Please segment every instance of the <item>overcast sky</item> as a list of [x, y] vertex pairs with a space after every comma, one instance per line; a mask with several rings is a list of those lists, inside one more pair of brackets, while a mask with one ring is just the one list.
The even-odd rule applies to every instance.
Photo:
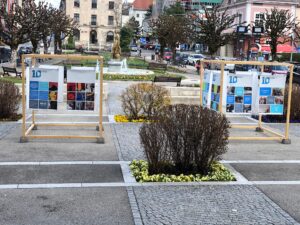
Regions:
[[[53, 6], [58, 7], [59, 7], [60, 1], [61, 0], [45, 0], [45, 2], [51, 3]], [[40, 0], [36, 0], [37, 2]]]

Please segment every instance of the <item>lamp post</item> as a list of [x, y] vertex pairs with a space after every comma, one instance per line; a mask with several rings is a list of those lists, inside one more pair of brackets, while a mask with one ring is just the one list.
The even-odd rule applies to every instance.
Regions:
[[[247, 34], [248, 38], [248, 43], [247, 56], [247, 60], [248, 62], [250, 58], [251, 44], [251, 40], [253, 36], [259, 37], [259, 39], [261, 35], [264, 31], [264, 28], [260, 26], [253, 26], [251, 31], [251, 29], [248, 29], [252, 27], [251, 26], [249, 23], [247, 26], [237, 26], [237, 33], [246, 36]], [[250, 32], [248, 31], [250, 30]]]

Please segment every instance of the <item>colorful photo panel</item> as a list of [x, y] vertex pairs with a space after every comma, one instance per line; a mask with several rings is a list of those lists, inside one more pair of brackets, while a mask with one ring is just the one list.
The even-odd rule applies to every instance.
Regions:
[[252, 103], [252, 87], [237, 87], [229, 86], [228, 85], [227, 90], [227, 91], [226, 112], [231, 113], [251, 113]]
[[58, 83], [56, 82], [50, 82], [34, 81], [30, 81], [29, 92], [29, 108], [34, 109], [50, 109], [57, 110], [57, 98], [58, 92], [57, 94], [58, 87]]
[[67, 83], [67, 109], [70, 110], [83, 110], [92, 111], [94, 110], [95, 90], [95, 84], [93, 83]]
[[282, 115], [284, 111], [284, 100], [285, 76], [281, 75], [264, 75], [266, 76], [261, 76], [260, 82], [259, 95], [259, 113], [264, 114], [273, 114]]

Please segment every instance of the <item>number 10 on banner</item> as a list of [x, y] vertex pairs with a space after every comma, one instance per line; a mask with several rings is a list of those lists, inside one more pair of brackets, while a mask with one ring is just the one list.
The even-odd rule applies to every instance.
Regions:
[[40, 78], [41, 76], [41, 71], [39, 70], [32, 70], [32, 77], [36, 78]]

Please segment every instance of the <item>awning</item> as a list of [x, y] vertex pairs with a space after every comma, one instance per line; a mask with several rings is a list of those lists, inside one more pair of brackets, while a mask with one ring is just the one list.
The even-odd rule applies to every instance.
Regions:
[[[286, 44], [280, 44], [278, 45], [277, 46], [277, 53], [285, 53], [296, 52], [296, 49], [291, 46], [292, 45]], [[266, 52], [270, 53], [271, 51], [270, 45], [262, 45], [261, 48], [261, 52]]]

